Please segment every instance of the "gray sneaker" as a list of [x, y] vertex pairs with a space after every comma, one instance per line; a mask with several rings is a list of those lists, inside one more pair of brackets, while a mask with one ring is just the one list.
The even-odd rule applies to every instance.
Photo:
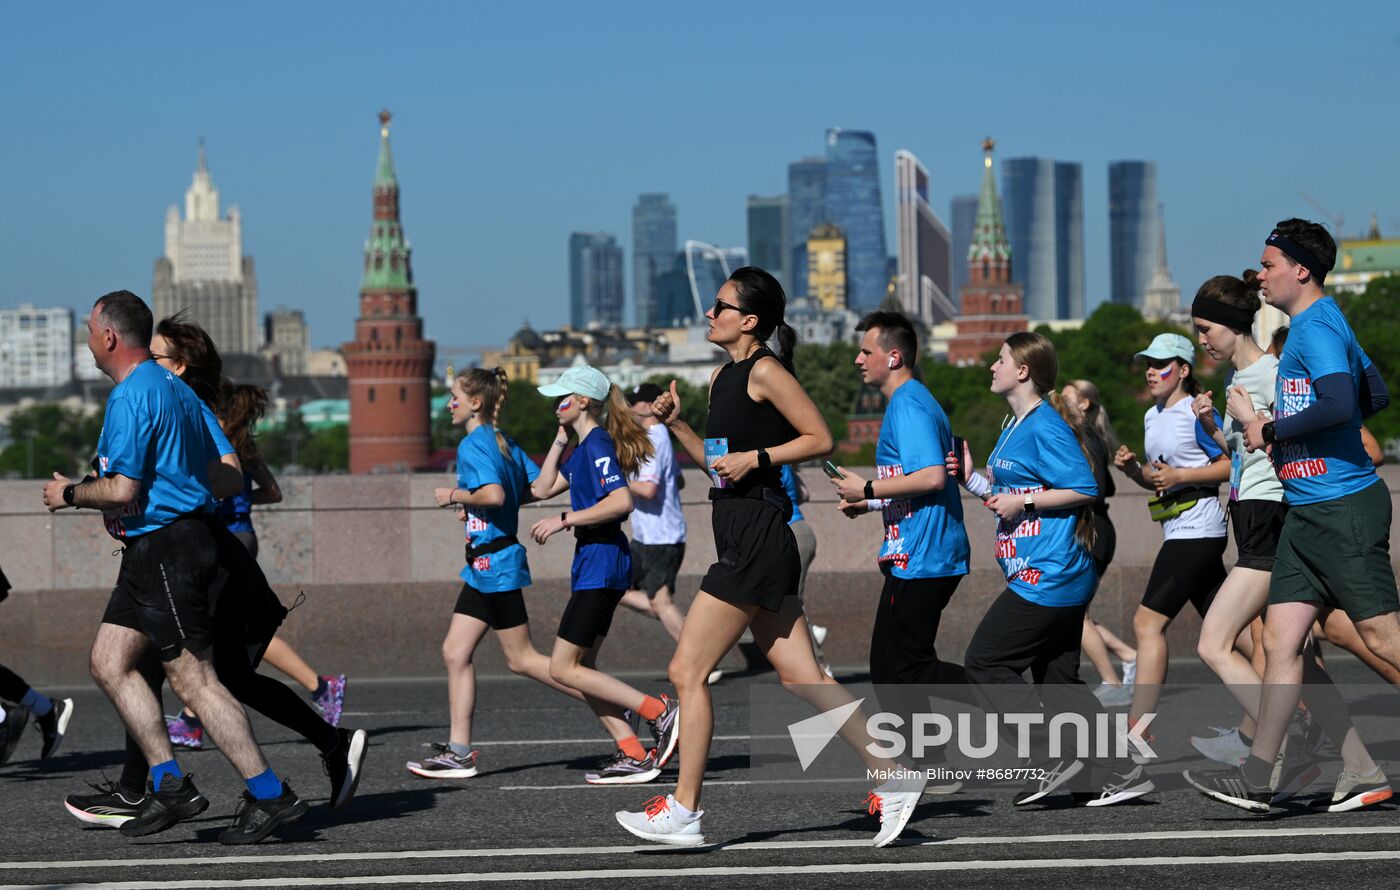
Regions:
[[619, 750], [602, 768], [585, 774], [586, 783], [598, 785], [621, 784], [640, 784], [652, 781], [660, 775], [661, 769], [656, 763], [656, 754], [654, 750], [648, 753], [645, 759], [640, 761], [629, 757]]
[[1129, 685], [1114, 685], [1106, 683], [1100, 683], [1092, 692], [1104, 707], [1125, 707], [1131, 705], [1133, 698], [1133, 688]]
[[663, 694], [659, 697], [665, 706], [665, 711], [654, 720], [648, 722], [654, 738], [654, 748], [655, 764], [658, 769], [666, 766], [675, 751], [678, 739], [680, 709], [678, 701]]
[[415, 775], [426, 778], [443, 778], [452, 779], [471, 778], [478, 774], [477, 764], [478, 752], [472, 751], [464, 757], [456, 754], [445, 744], [433, 743], [428, 746], [438, 751], [434, 756], [418, 761], [410, 761], [406, 763], [406, 769]]

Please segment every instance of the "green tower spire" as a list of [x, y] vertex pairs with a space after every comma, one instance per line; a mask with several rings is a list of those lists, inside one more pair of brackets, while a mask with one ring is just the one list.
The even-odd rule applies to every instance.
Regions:
[[373, 188], [374, 215], [370, 235], [365, 246], [365, 257], [361, 291], [407, 291], [413, 288], [410, 260], [411, 248], [404, 235], [399, 216], [399, 191], [389, 139], [390, 112], [384, 110], [379, 113], [381, 142]]
[[980, 193], [973, 237], [966, 260], [973, 264], [988, 262], [992, 264], [1010, 263], [1011, 253], [1006, 234], [992, 166], [992, 154], [995, 142], [989, 137], [983, 141], [984, 159], [984, 174]]

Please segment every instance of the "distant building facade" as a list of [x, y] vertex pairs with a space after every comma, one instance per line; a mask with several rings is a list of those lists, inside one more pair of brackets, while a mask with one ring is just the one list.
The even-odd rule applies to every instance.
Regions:
[[867, 131], [833, 128], [827, 131], [827, 153], [825, 199], [825, 220], [841, 227], [846, 243], [847, 304], [856, 309], [873, 309], [885, 298], [890, 277], [887, 268], [888, 261], [875, 134]]
[[1014, 279], [1024, 288], [1025, 311], [1036, 320], [1084, 317], [1084, 281], [1082, 167], [1078, 164], [1033, 157], [1007, 159], [1002, 163], [1005, 221], [1010, 248], [1016, 258]]
[[575, 232], [570, 235], [569, 243], [570, 273], [570, 319], [573, 327], [585, 327], [592, 324], [617, 327], [624, 323], [623, 253], [614, 236], [603, 232]]
[[[75, 323], [73, 310], [59, 307], [37, 307], [30, 304], [22, 304], [15, 308], [0, 308], [0, 388], [46, 387], [67, 385], [73, 378], [74, 368]], [[86, 347], [87, 329], [83, 326], [83, 352], [90, 354]]]
[[669, 269], [678, 247], [677, 212], [676, 207], [665, 193], [647, 193], [640, 195], [633, 209], [633, 251], [632, 255], [634, 320], [638, 326], [658, 325], [656, 283], [658, 278]]
[[911, 152], [900, 150], [895, 153], [897, 253], [896, 294], [905, 315], [930, 325], [949, 320], [957, 314], [951, 295], [951, 233], [931, 208], [928, 171]]
[[1110, 295], [1113, 302], [1142, 308], [1148, 286], [1158, 265], [1156, 250], [1158, 242], [1158, 201], [1156, 164], [1148, 161], [1121, 161], [1109, 164]]
[[224, 219], [219, 217], [219, 193], [212, 183], [201, 141], [196, 172], [186, 195], [184, 220], [175, 206], [168, 207], [165, 225], [165, 255], [156, 261], [152, 289], [152, 308], [157, 320], [183, 310], [206, 330], [222, 353], [255, 353], [260, 346], [258, 324], [258, 295], [253, 258], [243, 254], [241, 216], [237, 207], [230, 207]]
[[263, 353], [282, 375], [307, 375], [307, 357], [309, 350], [309, 329], [302, 311], [280, 307], [264, 316], [264, 341]]
[[950, 293], [956, 305], [959, 299], [959, 295], [968, 282], [968, 271], [966, 260], [973, 238], [978, 204], [978, 195], [958, 195], [952, 199], [950, 209], [952, 246], [951, 250], [952, 270], [952, 289]]
[[790, 296], [804, 296], [808, 278], [807, 251], [807, 239], [814, 228], [827, 220], [826, 211], [826, 182], [827, 162], [824, 157], [810, 157], [788, 164], [788, 241], [791, 253], [791, 261], [787, 268], [794, 291]]
[[848, 308], [848, 245], [843, 231], [836, 224], [826, 223], [817, 226], [807, 239], [808, 277], [806, 292], [811, 300], [825, 310], [842, 310]]
[[771, 273], [791, 297], [791, 280], [788, 270], [792, 257], [788, 228], [789, 200], [788, 195], [764, 196], [754, 196], [750, 195], [746, 205], [748, 256], [751, 263]]

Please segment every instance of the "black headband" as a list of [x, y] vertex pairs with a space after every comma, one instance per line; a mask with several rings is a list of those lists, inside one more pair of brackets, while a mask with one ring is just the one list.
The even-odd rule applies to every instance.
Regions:
[[1266, 238], [1266, 245], [1274, 246], [1286, 254], [1296, 263], [1305, 267], [1321, 286], [1330, 268], [1322, 264], [1312, 252], [1287, 236], [1275, 230]]
[[1197, 296], [1192, 304], [1191, 315], [1214, 323], [1222, 324], [1237, 332], [1250, 331], [1253, 325], [1254, 312], [1207, 297]]

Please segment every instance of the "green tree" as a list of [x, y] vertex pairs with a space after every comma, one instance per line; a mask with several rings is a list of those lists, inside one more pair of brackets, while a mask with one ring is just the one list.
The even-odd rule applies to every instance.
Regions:
[[[1364, 351], [1371, 359], [1392, 393], [1392, 402], [1400, 401], [1400, 325], [1396, 325], [1392, 315], [1400, 304], [1400, 274], [1372, 280], [1363, 293], [1340, 295], [1337, 300]], [[1400, 436], [1400, 408], [1393, 406], [1366, 420], [1366, 425], [1383, 444]]]
[[348, 470], [348, 425], [343, 423], [315, 430], [298, 456], [303, 467], [315, 473], [324, 473]]
[[299, 411], [293, 409], [289, 411], [283, 424], [279, 427], [270, 429], [260, 435], [258, 439], [259, 453], [268, 466], [280, 471], [285, 468], [294, 467], [300, 468], [305, 466], [302, 451], [313, 437]]
[[101, 433], [103, 413], [85, 415], [82, 411], [54, 403], [45, 403], [21, 408], [11, 414], [8, 424], [8, 438], [12, 441], [0, 454], [0, 476], [47, 479], [56, 471], [75, 478], [87, 474]]

